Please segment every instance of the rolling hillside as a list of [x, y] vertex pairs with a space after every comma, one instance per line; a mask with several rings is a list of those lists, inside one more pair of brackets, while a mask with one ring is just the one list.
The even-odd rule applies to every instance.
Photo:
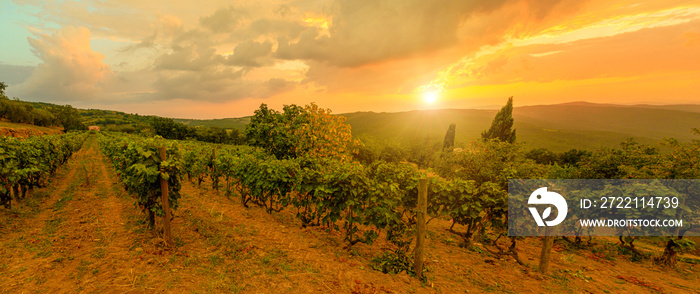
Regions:
[[[666, 138], [676, 138], [685, 142], [693, 138], [691, 128], [695, 127], [700, 128], [700, 105], [632, 105], [596, 104], [584, 102], [572, 102], [563, 104], [514, 107], [515, 126], [519, 142], [526, 142], [529, 148], [538, 148], [543, 147], [560, 152], [574, 148], [591, 150], [602, 146], [617, 147], [621, 141], [631, 137], [636, 138], [640, 143], [655, 144]], [[441, 142], [450, 123], [456, 123], [457, 145], [477, 139], [481, 132], [488, 128], [497, 110], [471, 109], [444, 109], [442, 110], [421, 110], [392, 113], [361, 112], [338, 114], [346, 117], [352, 128], [353, 135], [358, 138], [372, 137], [378, 140], [408, 140], [428, 137]], [[243, 131], [251, 117], [241, 117], [206, 120], [180, 119], [174, 120], [190, 126], [214, 126], [227, 129], [238, 129]], [[91, 119], [99, 119], [101, 115], [96, 115]], [[141, 115], [140, 120], [149, 118]]]
[[[585, 149], [593, 149], [603, 146], [618, 146], [621, 141], [632, 136], [642, 143], [653, 144], [670, 137], [686, 141], [692, 138], [691, 128], [700, 126], [700, 113], [697, 106], [628, 106], [581, 103], [516, 107], [513, 113], [518, 140], [525, 142], [532, 148], [544, 147], [556, 151], [564, 151], [572, 148]], [[497, 110], [463, 110], [450, 109], [442, 110], [413, 111], [398, 113], [381, 113], [363, 112], [342, 114], [352, 126], [353, 136], [369, 136], [388, 140], [397, 138], [430, 137], [441, 140], [450, 123], [456, 123], [457, 139], [458, 143], [464, 143], [478, 138], [483, 130], [488, 128]]]

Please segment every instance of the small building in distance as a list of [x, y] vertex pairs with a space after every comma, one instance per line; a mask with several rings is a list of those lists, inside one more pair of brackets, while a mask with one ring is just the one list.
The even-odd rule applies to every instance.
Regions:
[[100, 131], [100, 130], [99, 126], [90, 126], [87, 128], [91, 131]]

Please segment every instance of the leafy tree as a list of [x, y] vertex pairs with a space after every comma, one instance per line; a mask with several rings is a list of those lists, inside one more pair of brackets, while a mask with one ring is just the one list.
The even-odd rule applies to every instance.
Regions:
[[45, 109], [35, 109], [34, 111], [34, 115], [33, 120], [35, 125], [43, 126], [47, 127], [48, 126], [56, 125], [57, 124], [56, 119], [56, 117], [49, 111]]
[[646, 179], [663, 177], [659, 169], [662, 165], [663, 158], [660, 156], [659, 149], [655, 147], [640, 144], [631, 138], [621, 143], [621, 149], [604, 148], [597, 150], [590, 156], [583, 157], [578, 164], [580, 174], [578, 178], [591, 179]]
[[6, 118], [7, 114], [10, 113], [10, 112], [12, 108], [12, 102], [4, 96], [0, 95], [0, 118]]
[[443, 151], [452, 151], [454, 146], [454, 142], [456, 133], [455, 134], [456, 128], [456, 123], [455, 125], [454, 123], [449, 126], [444, 139], [443, 147]]
[[285, 105], [282, 113], [269, 109], [266, 104], [262, 104], [246, 127], [246, 138], [250, 145], [261, 147], [280, 159], [295, 158], [304, 156], [313, 158], [330, 157], [341, 159], [349, 159], [354, 147], [360, 143], [352, 140], [350, 126], [344, 123], [345, 118], [332, 115], [330, 109], [323, 109], [312, 103], [304, 107], [293, 105]]
[[217, 143], [228, 143], [229, 139], [229, 136], [225, 129], [217, 127], [200, 127], [196, 129], [197, 140], [206, 142]]
[[172, 118], [154, 117], [151, 121], [151, 125], [155, 133], [160, 136], [167, 139], [171, 139], [184, 140], [188, 138], [196, 137], [196, 131], [192, 128], [190, 128], [185, 125], [181, 123], [175, 122]]
[[33, 124], [41, 126], [49, 126], [58, 125], [61, 123], [57, 119], [55, 114], [47, 110], [46, 107], [41, 105], [36, 108], [30, 103], [22, 101], [16, 98], [11, 100], [5, 95], [5, 90], [8, 86], [4, 83], [0, 82], [0, 117], [5, 118], [12, 122], [19, 123]]
[[229, 138], [228, 137], [228, 141], [230, 144], [241, 145], [245, 143], [245, 138], [243, 134], [241, 134], [240, 130], [236, 129], [232, 129], [228, 134]]
[[165, 118], [158, 117], [154, 117], [151, 122], [151, 125], [155, 133], [163, 138], [174, 139], [176, 138], [177, 134], [176, 128], [174, 120]]
[[559, 156], [553, 152], [545, 148], [536, 148], [538, 149], [533, 149], [525, 153], [525, 156], [529, 159], [531, 159], [540, 164], [544, 164], [549, 165], [553, 164], [559, 161]]
[[353, 156], [355, 160], [365, 165], [371, 164], [379, 160], [379, 151], [380, 146], [374, 138], [367, 136], [369, 137], [364, 137], [360, 139], [361, 143], [359, 146], [356, 146], [357, 152]]
[[34, 108], [29, 104], [16, 99], [9, 101], [4, 117], [12, 122], [16, 123], [20, 123], [33, 124], [33, 114]]
[[5, 90], [7, 87], [6, 83], [0, 82], [0, 117], [5, 118], [6, 118], [7, 114], [12, 110], [12, 101], [8, 99], [8, 98], [5, 94]]
[[430, 137], [425, 137], [423, 138], [415, 138], [412, 140], [407, 141], [406, 145], [407, 152], [408, 154], [407, 161], [417, 164], [419, 168], [427, 168], [433, 166], [437, 158], [440, 151], [441, 145], [438, 138]]
[[395, 163], [400, 162], [406, 160], [407, 154], [406, 150], [397, 142], [393, 141], [389, 141], [384, 144], [381, 148], [377, 159], [387, 162], [391, 162]]
[[76, 130], [87, 130], [87, 128], [82, 122], [79, 114], [77, 110], [70, 105], [66, 105], [62, 106], [57, 105], [52, 108], [51, 111], [60, 124], [63, 126], [65, 132]]
[[108, 126], [104, 128], [105, 131], [109, 131], [120, 132], [130, 134], [137, 133], [137, 128], [130, 124], [126, 124], [122, 125]]
[[17, 123], [33, 124], [41, 126], [50, 126], [59, 124], [54, 114], [43, 108], [35, 108], [32, 104], [16, 99], [11, 100], [4, 96], [4, 94], [0, 93], [0, 116], [7, 119], [12, 122]]
[[482, 138], [485, 140], [492, 139], [496, 139], [504, 142], [513, 143], [516, 141], [516, 131], [512, 129], [514, 120], [512, 116], [513, 104], [513, 97], [509, 97], [508, 101], [504, 107], [497, 113], [489, 129], [481, 134]]
[[410, 151], [406, 149], [409, 148], [409, 143], [402, 144], [395, 140], [386, 140], [380, 141], [371, 136], [365, 136], [358, 140], [362, 143], [354, 147], [358, 151], [353, 154], [353, 158], [363, 164], [368, 165], [380, 161], [395, 163], [407, 160], [409, 160], [410, 154]]
[[312, 103], [304, 107], [304, 113], [300, 116], [302, 123], [294, 132], [294, 137], [298, 140], [294, 146], [294, 150], [298, 157], [302, 155], [316, 158], [327, 157], [349, 160], [353, 150], [354, 142], [352, 138], [350, 125], [344, 123], [345, 117], [332, 115], [330, 109], [319, 108], [316, 104]]
[[573, 165], [577, 165], [582, 159], [593, 155], [593, 153], [589, 151], [573, 149], [569, 149], [571, 150], [565, 152], [559, 156], [560, 163], [564, 165], [566, 164]]
[[284, 114], [268, 108], [266, 104], [261, 104], [259, 108], [251, 119], [245, 130], [245, 136], [249, 145], [263, 148], [280, 159], [295, 157], [292, 148], [293, 144], [291, 134], [292, 124], [301, 111], [299, 107], [294, 105], [284, 107]]

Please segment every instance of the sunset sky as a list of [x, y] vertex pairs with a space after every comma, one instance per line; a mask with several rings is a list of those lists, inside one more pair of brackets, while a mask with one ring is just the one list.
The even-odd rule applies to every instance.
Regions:
[[438, 108], [493, 108], [502, 106], [511, 95], [516, 106], [582, 101], [627, 104], [700, 104], [700, 1], [538, 0], [381, 1], [335, 0], [190, 1], [142, 0], [103, 1], [1, 0], [0, 11], [0, 80], [10, 85], [7, 95], [25, 100], [69, 104], [81, 108], [98, 108], [182, 118], [216, 118], [248, 116], [263, 102], [279, 110], [282, 105], [315, 103], [336, 113], [360, 111], [397, 111]]

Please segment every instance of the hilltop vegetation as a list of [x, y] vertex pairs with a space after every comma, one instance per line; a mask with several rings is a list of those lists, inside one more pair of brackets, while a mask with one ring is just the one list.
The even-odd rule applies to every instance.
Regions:
[[224, 129], [237, 129], [243, 131], [248, 123], [250, 122], [251, 117], [241, 117], [239, 118], [233, 118], [211, 119], [193, 119], [175, 118], [174, 121], [177, 122], [182, 123], [188, 126], [197, 127], [216, 127]]
[[63, 127], [65, 131], [76, 130], [82, 130], [87, 128], [82, 123], [76, 110], [72, 106], [68, 105], [63, 106], [43, 103], [32, 103], [21, 101], [17, 99], [10, 100], [5, 94], [6, 85], [0, 81], [0, 118], [7, 120], [13, 123], [18, 123], [35, 125], [44, 127], [59, 126]]
[[129, 133], [138, 133], [145, 132], [150, 127], [150, 123], [154, 116], [145, 116], [137, 114], [133, 114], [110, 110], [90, 109], [80, 109], [78, 110], [84, 124], [88, 126], [99, 126], [102, 130], [115, 131]]
[[[700, 114], [695, 107], [684, 107], [689, 111], [679, 110], [685, 108], [671, 106], [661, 107], [606, 105], [586, 103], [570, 103], [566, 104], [517, 107], [513, 109], [514, 126], [517, 130], [518, 140], [525, 143], [528, 148], [545, 148], [557, 152], [562, 152], [572, 149], [594, 150], [600, 147], [613, 147], [627, 138], [635, 138], [639, 143], [654, 144], [671, 137], [684, 141], [689, 141], [693, 135], [690, 127], [700, 125]], [[369, 137], [386, 141], [408, 141], [429, 138], [439, 142], [451, 123], [456, 124], [456, 141], [463, 143], [470, 142], [478, 138], [481, 132], [488, 128], [497, 110], [451, 109], [387, 113], [362, 112], [343, 114], [351, 126], [354, 136]]]
[[159, 135], [165, 138], [183, 140], [195, 140], [214, 143], [243, 144], [243, 137], [239, 129], [225, 129], [214, 126], [189, 126], [169, 118], [154, 116], [145, 116], [109, 110], [91, 109], [76, 109], [69, 105], [58, 105], [49, 103], [22, 101], [17, 98], [10, 100], [4, 93], [6, 85], [0, 81], [0, 136], [27, 137], [37, 135], [57, 133], [57, 129], [50, 129], [46, 127], [62, 127], [65, 132], [76, 130], [87, 130], [88, 126], [96, 126], [105, 131], [111, 131], [148, 136]]
[[[657, 144], [668, 138], [675, 138], [681, 141], [690, 141], [693, 136], [691, 127], [700, 125], [700, 105], [620, 105], [577, 102], [553, 105], [522, 106], [513, 108], [514, 127], [518, 133], [518, 141], [525, 143], [528, 149], [545, 148], [555, 152], [563, 152], [573, 149], [592, 151], [601, 147], [615, 147], [622, 141], [632, 138], [643, 144]], [[471, 109], [444, 109], [440, 110], [419, 110], [392, 113], [380, 112], [357, 112], [340, 114], [352, 128], [353, 137], [360, 139], [364, 142], [377, 143], [383, 145], [412, 145], [429, 141], [431, 145], [441, 143], [447, 130], [452, 123], [456, 125], [455, 143], [466, 143], [478, 139], [481, 133], [488, 128], [497, 110]], [[173, 119], [190, 126], [214, 126], [226, 129], [236, 129], [243, 131], [250, 117], [206, 120]]]

